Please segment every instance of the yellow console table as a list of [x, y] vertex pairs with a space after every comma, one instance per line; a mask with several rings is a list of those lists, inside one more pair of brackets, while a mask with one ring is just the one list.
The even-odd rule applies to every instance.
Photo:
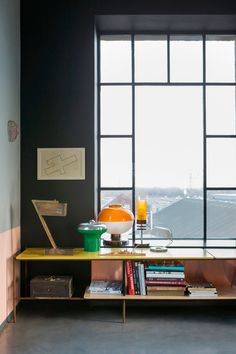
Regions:
[[[23, 252], [19, 252], [14, 256], [13, 271], [13, 320], [16, 321], [16, 305], [19, 300], [80, 300], [119, 300], [122, 304], [122, 317], [124, 322], [126, 315], [126, 301], [137, 300], [148, 301], [173, 300], [236, 300], [236, 289], [234, 285], [236, 281], [236, 249], [213, 249], [191, 248], [169, 248], [167, 252], [163, 253], [156, 253], [152, 252], [148, 249], [136, 249], [128, 248], [120, 249], [102, 248], [97, 252], [86, 252], [82, 249], [78, 248], [74, 248], [72, 255], [54, 255], [46, 254], [44, 248], [26, 248]], [[122, 269], [123, 292], [121, 295], [97, 294], [88, 293], [87, 288], [84, 289], [83, 296], [66, 297], [34, 297], [17, 295], [17, 280], [16, 271], [17, 263], [24, 262], [24, 272], [25, 282], [27, 282], [27, 270], [28, 262], [33, 262], [35, 261], [41, 262], [48, 261], [57, 261], [61, 262], [76, 261], [80, 262], [87, 261], [91, 262], [95, 268], [98, 261], [119, 261]], [[217, 297], [160, 296], [126, 295], [126, 281], [125, 262], [129, 260], [149, 261], [152, 260], [157, 261], [174, 260], [183, 261], [185, 268], [185, 277], [187, 282], [204, 281], [212, 282], [216, 285], [218, 293]]]

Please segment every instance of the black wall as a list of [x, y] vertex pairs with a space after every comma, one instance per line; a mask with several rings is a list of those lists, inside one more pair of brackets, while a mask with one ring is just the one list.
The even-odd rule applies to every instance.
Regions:
[[[82, 244], [82, 240], [78, 235], [76, 229], [78, 224], [94, 217], [95, 194], [94, 181], [95, 172], [94, 165], [94, 119], [95, 114], [94, 101], [94, 85], [95, 81], [94, 60], [94, 27], [96, 14], [236, 14], [236, 3], [229, 1], [208, 1], [204, 0], [192, 1], [187, 0], [171, 1], [145, 0], [141, 1], [133, 0], [106, 1], [98, 0], [39, 0], [33, 1], [21, 0], [21, 151], [21, 213], [22, 247], [48, 247], [49, 243], [38, 219], [31, 203], [31, 199], [57, 199], [68, 204], [68, 215], [64, 218], [48, 218], [49, 227], [54, 235], [58, 245], [66, 247], [77, 247]], [[36, 160], [36, 147], [86, 147], [86, 181], [37, 181]]]
[[[68, 204], [68, 215], [64, 218], [48, 218], [48, 222], [58, 244], [67, 247], [80, 245], [79, 239], [76, 228], [79, 222], [88, 220], [94, 217], [94, 56], [94, 46], [93, 41], [94, 33], [93, 16], [82, 12], [79, 6], [71, 6], [75, 2], [65, 1], [48, 1], [28, 2], [22, 1], [22, 26], [21, 39], [22, 43], [21, 86], [21, 133], [21, 175], [22, 183], [21, 206], [22, 246], [50, 246], [31, 203], [31, 199], [57, 199]], [[86, 147], [86, 181], [37, 181], [37, 147]]]

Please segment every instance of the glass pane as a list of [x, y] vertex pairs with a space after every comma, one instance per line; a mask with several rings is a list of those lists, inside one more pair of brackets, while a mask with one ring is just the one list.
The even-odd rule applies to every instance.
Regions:
[[223, 247], [221, 248], [228, 247], [236, 247], [236, 241], [232, 239], [219, 239], [209, 238], [206, 243], [206, 246], [209, 247], [213, 248], [218, 247]]
[[223, 239], [236, 238], [236, 191], [234, 190], [227, 191], [223, 190], [216, 190], [214, 191], [208, 191], [207, 196], [207, 237], [213, 239]]
[[129, 209], [132, 210], [132, 191], [122, 190], [116, 191], [118, 190], [111, 190], [107, 191], [101, 191], [101, 209], [112, 204], [120, 204], [124, 207]]
[[229, 86], [210, 86], [206, 88], [206, 114], [207, 130], [207, 134], [235, 134], [236, 130], [235, 111], [235, 87]]
[[124, 134], [132, 134], [132, 91], [131, 87], [123, 86], [102, 86], [101, 89], [101, 134], [111, 134], [115, 135]]
[[207, 183], [208, 187], [232, 187], [236, 186], [236, 140], [231, 138], [214, 138], [216, 139], [209, 138], [207, 144]]
[[136, 92], [136, 174], [137, 197], [146, 198], [148, 203], [149, 223], [149, 233], [156, 235], [156, 226], [170, 227], [174, 238], [202, 238], [202, 227], [203, 203], [202, 199], [203, 177], [203, 163], [202, 159], [203, 153], [202, 122], [202, 87], [163, 87], [137, 87]]
[[135, 80], [138, 82], [167, 82], [167, 36], [143, 35], [136, 35], [135, 38]]
[[131, 82], [131, 41], [129, 35], [115, 35], [113, 36], [109, 35], [105, 36], [105, 35], [101, 37], [100, 48], [101, 74], [101, 82]]
[[101, 187], [131, 187], [132, 183], [132, 143], [131, 139], [127, 138], [105, 138], [101, 140]]
[[220, 36], [212, 35], [208, 35], [206, 38], [206, 82], [235, 82], [235, 42], [236, 36], [230, 36], [218, 35]]
[[202, 41], [202, 36], [170, 36], [170, 78], [171, 82], [202, 82], [203, 78], [203, 61], [202, 59], [203, 55], [202, 50], [203, 46]]

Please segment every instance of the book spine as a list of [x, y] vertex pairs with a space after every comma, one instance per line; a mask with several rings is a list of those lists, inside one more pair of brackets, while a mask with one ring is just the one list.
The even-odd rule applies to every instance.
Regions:
[[140, 282], [139, 275], [138, 266], [138, 262], [134, 262], [135, 273], [136, 279], [137, 280], [136, 283], [137, 289], [137, 293], [135, 294], [140, 295]]
[[131, 261], [132, 267], [132, 271], [134, 283], [134, 289], [136, 295], [137, 293], [137, 278], [135, 270], [135, 266], [134, 261]]
[[134, 283], [132, 267], [132, 264], [130, 260], [129, 259], [126, 263], [127, 282], [128, 294], [131, 295], [135, 295]]
[[142, 283], [141, 268], [141, 264], [139, 261], [138, 266], [138, 271], [139, 277], [140, 291], [140, 295], [142, 295], [143, 284]]
[[149, 265], [146, 269], [147, 271], [151, 270], [162, 271], [166, 271], [168, 272], [173, 271], [177, 272], [181, 271], [179, 272], [184, 272], [184, 266], [167, 266]]
[[142, 286], [142, 295], [146, 295], [146, 291], [145, 278], [144, 265], [145, 264], [141, 263], [141, 270]]
[[185, 278], [172, 277], [172, 278], [156, 277], [146, 277], [146, 280], [151, 281], [165, 281], [169, 282], [178, 281], [184, 281]]
[[170, 272], [162, 271], [146, 271], [146, 275], [152, 276], [156, 276], [163, 275], [161, 276], [166, 277], [170, 276], [173, 277], [173, 276], [180, 277], [184, 277], [185, 272], [176, 272], [168, 271]]
[[169, 281], [163, 280], [147, 280], [145, 281], [146, 285], [153, 285], [151, 284], [156, 285], [177, 285], [186, 286], [186, 285], [185, 281], [171, 281], [167, 280]]
[[153, 285], [151, 286], [147, 286], [147, 291], [151, 291], [149, 292], [156, 291], [164, 290], [179, 291], [183, 291], [184, 287], [180, 286], [164, 286], [166, 285], [159, 286], [161, 285], [157, 286], [153, 286]]
[[159, 278], [184, 278], [185, 276], [186, 275], [182, 272], [179, 272], [179, 274], [175, 272], [171, 273], [171, 272], [167, 274], [163, 273], [161, 273], [161, 272], [157, 274], [150, 272], [146, 272], [146, 277]]

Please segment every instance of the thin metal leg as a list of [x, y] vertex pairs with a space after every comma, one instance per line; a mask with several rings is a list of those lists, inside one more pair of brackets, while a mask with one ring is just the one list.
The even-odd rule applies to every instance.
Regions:
[[14, 255], [13, 258], [13, 322], [16, 323], [16, 260]]
[[24, 292], [24, 296], [28, 296], [28, 262], [26, 261], [24, 261], [24, 285], [25, 289]]
[[125, 323], [126, 317], [126, 302], [124, 299], [122, 302], [122, 317], [123, 323]]

